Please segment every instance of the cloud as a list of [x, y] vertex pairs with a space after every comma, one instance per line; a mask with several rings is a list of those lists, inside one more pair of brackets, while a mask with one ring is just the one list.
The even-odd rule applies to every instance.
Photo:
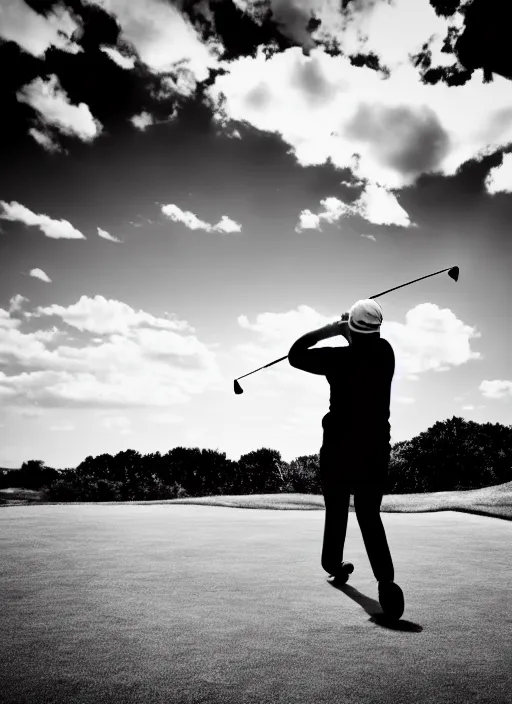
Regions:
[[217, 67], [222, 47], [213, 39], [204, 43], [190, 22], [175, 5], [157, 0], [84, 0], [87, 4], [99, 6], [114, 16], [121, 28], [121, 38], [124, 43], [130, 44], [137, 53], [141, 61], [154, 73], [171, 73], [174, 78], [187, 79], [188, 87], [187, 96], [195, 93], [196, 83], [209, 77], [209, 69]]
[[33, 268], [29, 273], [29, 275], [35, 278], [37, 278], [45, 282], [50, 283], [52, 280], [48, 277], [46, 273], [39, 268]]
[[123, 241], [115, 237], [106, 231], [98, 227], [97, 226], [98, 235], [103, 238], [109, 241], [120, 243]]
[[135, 62], [135, 58], [125, 56], [118, 51], [115, 47], [110, 47], [106, 45], [100, 45], [100, 50], [106, 54], [120, 67], [126, 70], [130, 70], [134, 68]]
[[399, 204], [395, 195], [384, 188], [375, 184], [367, 184], [358, 199], [349, 205], [335, 197], [329, 197], [319, 201], [325, 209], [316, 215], [309, 210], [303, 210], [299, 217], [299, 222], [295, 229], [296, 233], [306, 229], [321, 229], [320, 224], [322, 220], [332, 224], [345, 216], [351, 216], [358, 215], [372, 223], [382, 225], [398, 225], [404, 227], [411, 226], [411, 222], [407, 213]]
[[228, 233], [239, 232], [242, 230], [242, 226], [227, 216], [223, 215], [220, 221], [212, 228], [214, 232], [215, 231]]
[[[94, 338], [99, 334], [108, 336], [97, 344], [91, 339], [71, 346], [61, 341], [69, 334], [59, 329], [22, 332], [20, 319], [12, 325], [0, 325], [0, 396], [3, 406], [18, 408], [29, 403], [44, 408], [70, 407], [79, 408], [118, 409], [137, 407], [160, 409], [165, 413], [170, 406], [187, 403], [191, 397], [223, 383], [214, 352], [192, 333], [193, 329], [187, 322], [156, 317], [144, 311], [137, 312], [122, 302], [82, 297], [78, 303], [67, 307], [53, 305], [39, 308], [31, 319], [31, 325], [44, 315], [55, 315]], [[0, 320], [9, 320], [8, 312], [0, 310]]]
[[364, 190], [360, 196], [351, 206], [351, 212], [360, 216], [372, 223], [380, 225], [396, 225], [404, 227], [411, 227], [411, 222], [407, 213], [399, 204], [395, 195], [384, 188], [374, 184], [367, 184]]
[[454, 175], [462, 163], [512, 143], [512, 122], [501, 120], [499, 129], [489, 132], [489, 125], [496, 123], [496, 116], [509, 108], [509, 82], [498, 77], [492, 83], [483, 84], [477, 71], [465, 85], [450, 87], [441, 82], [435, 85], [423, 84], [408, 57], [394, 65], [388, 78], [365, 66], [353, 66], [347, 56], [332, 56], [321, 48], [314, 49], [308, 59], [297, 47], [267, 56], [261, 46], [255, 56], [242, 57], [225, 64], [226, 74], [218, 75], [205, 92], [216, 119], [223, 127], [231, 129], [244, 122], [262, 131], [279, 135], [288, 146], [301, 166], [324, 164], [329, 161], [338, 169], [351, 169], [356, 178], [385, 187], [390, 190], [412, 185], [422, 173]]
[[161, 207], [162, 213], [175, 222], [180, 222], [190, 229], [195, 230], [201, 229], [210, 232], [214, 231], [228, 233], [239, 232], [243, 229], [241, 225], [225, 215], [222, 216], [220, 221], [214, 226], [209, 223], [201, 220], [191, 211], [184, 211], [174, 204], [168, 204]]
[[361, 237], [370, 239], [371, 240], [374, 242], [376, 242], [376, 240], [375, 236], [371, 235], [363, 234], [361, 234]]
[[29, 302], [29, 299], [25, 297], [20, 294], [15, 294], [10, 300], [9, 314], [10, 313], [16, 312], [20, 311], [24, 302]]
[[90, 142], [97, 138], [102, 130], [102, 125], [91, 113], [89, 107], [83, 102], [78, 105], [72, 105], [66, 93], [62, 88], [56, 75], [52, 74], [46, 81], [39, 77], [23, 87], [17, 94], [17, 101], [30, 105], [39, 115], [39, 119], [43, 125], [49, 125], [54, 127], [63, 134], [76, 137], [85, 142]]
[[52, 135], [45, 131], [35, 128], [30, 128], [27, 133], [39, 144], [47, 151], [54, 153], [63, 151], [58, 143], [54, 141]]
[[7, 41], [13, 41], [26, 52], [38, 58], [44, 58], [46, 51], [51, 47], [73, 54], [76, 54], [84, 50], [73, 40], [81, 34], [80, 20], [62, 5], [55, 6], [44, 15], [37, 13], [22, 0], [2, 0], [0, 7], [0, 36]]
[[381, 329], [382, 336], [389, 340], [395, 350], [397, 375], [403, 377], [408, 375], [413, 376], [430, 371], [447, 371], [452, 367], [459, 366], [473, 360], [481, 359], [481, 353], [471, 350], [470, 341], [482, 336], [476, 329], [462, 323], [450, 309], [440, 309], [437, 305], [425, 302], [406, 312], [405, 324], [384, 319]]
[[503, 156], [501, 165], [490, 169], [485, 181], [487, 193], [494, 194], [499, 192], [512, 193], [512, 153], [505, 153]]
[[485, 380], [480, 383], [479, 389], [485, 398], [496, 399], [508, 398], [512, 396], [512, 381], [504, 380]]
[[58, 316], [67, 324], [79, 330], [97, 334], [115, 334], [128, 335], [134, 328], [147, 327], [163, 330], [179, 332], [194, 332], [187, 322], [176, 319], [158, 318], [141, 310], [136, 311], [125, 303], [98, 295], [93, 298], [83, 295], [77, 303], [65, 307], [55, 304], [44, 307], [38, 307], [35, 312], [30, 314], [30, 317], [37, 318], [44, 316]]
[[313, 213], [308, 208], [300, 212], [299, 218], [299, 222], [295, 228], [295, 232], [300, 232], [306, 229], [314, 229], [321, 230], [320, 223], [320, 216]]
[[139, 130], [144, 131], [149, 126], [153, 125], [155, 122], [154, 117], [149, 113], [143, 110], [140, 114], [132, 116], [129, 121]]
[[21, 204], [15, 201], [8, 203], [4, 201], [0, 201], [0, 205], [4, 212], [0, 214], [0, 218], [12, 221], [18, 221], [30, 226], [37, 226], [47, 237], [57, 239], [61, 238], [70, 239], [86, 239], [82, 233], [65, 220], [55, 220], [44, 214], [37, 214]]

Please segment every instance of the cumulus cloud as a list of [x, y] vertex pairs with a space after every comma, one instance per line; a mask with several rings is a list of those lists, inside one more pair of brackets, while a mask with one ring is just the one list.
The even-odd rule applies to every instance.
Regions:
[[142, 62], [154, 73], [171, 73], [174, 78], [187, 78], [188, 89], [187, 96], [195, 93], [196, 83], [205, 80], [209, 74], [209, 69], [214, 68], [218, 65], [218, 58], [223, 48], [213, 39], [204, 43], [190, 22], [175, 5], [157, 0], [85, 0], [86, 4], [97, 5], [114, 16], [121, 28], [121, 38], [123, 42], [131, 45]]
[[227, 233], [240, 232], [242, 228], [240, 224], [237, 223], [226, 215], [223, 215], [220, 221], [216, 225], [212, 227], [213, 231], [223, 232]]
[[20, 311], [24, 302], [29, 302], [29, 299], [25, 297], [20, 294], [15, 294], [10, 300], [9, 313]]
[[83, 295], [77, 303], [66, 306], [53, 305], [44, 307], [38, 307], [30, 316], [34, 318], [45, 316], [57, 316], [69, 325], [79, 330], [97, 334], [115, 334], [128, 335], [134, 328], [145, 327], [151, 327], [161, 330], [181, 332], [195, 332], [186, 321], [173, 318], [158, 318], [141, 310], [136, 311], [125, 303], [98, 295], [93, 298]]
[[45, 272], [39, 268], [33, 268], [29, 273], [29, 275], [35, 278], [37, 278], [45, 282], [49, 283], [52, 281], [51, 280]]
[[512, 193], [512, 153], [505, 153], [503, 156], [501, 165], [490, 169], [485, 181], [487, 193], [494, 194], [499, 192]]
[[407, 213], [399, 204], [397, 198], [394, 194], [382, 187], [375, 184], [367, 184], [361, 195], [351, 206], [351, 210], [354, 214], [358, 214], [365, 219], [372, 223], [380, 225], [398, 225], [403, 227], [407, 227], [411, 226], [411, 222]]
[[201, 220], [191, 211], [184, 211], [174, 204], [168, 204], [161, 207], [162, 213], [175, 222], [180, 222], [190, 229], [195, 230], [201, 229], [210, 232], [221, 232], [228, 233], [239, 232], [243, 229], [241, 225], [225, 215], [222, 216], [220, 221], [215, 225], [209, 223]]
[[21, 204], [15, 201], [8, 203], [4, 201], [0, 201], [0, 207], [4, 210], [0, 214], [0, 218], [8, 220], [21, 222], [29, 226], [37, 226], [47, 237], [57, 239], [61, 238], [70, 239], [86, 239], [82, 233], [65, 220], [55, 220], [44, 214], [37, 214]]
[[[85, 333], [108, 335], [98, 343], [88, 339], [80, 346], [63, 344], [60, 339], [68, 334], [59, 329], [22, 332], [21, 321], [16, 319], [13, 325], [0, 325], [0, 362], [4, 371], [0, 371], [0, 395], [3, 405], [18, 408], [28, 403], [36, 404], [41, 408], [72, 407], [79, 408], [118, 409], [134, 407], [160, 408], [165, 412], [166, 407], [186, 403], [191, 396], [219, 386], [222, 380], [214, 352], [192, 333], [193, 329], [187, 322], [156, 317], [143, 311], [135, 311], [122, 302], [82, 297], [78, 303], [67, 307], [57, 306], [40, 307], [32, 317], [31, 328], [42, 315], [56, 315]], [[0, 310], [0, 321], [10, 319], [8, 312]], [[11, 364], [14, 373], [7, 374]]]
[[504, 380], [483, 380], [480, 385], [479, 388], [485, 398], [486, 397], [492, 399], [512, 398], [512, 381]]
[[51, 47], [73, 54], [83, 51], [75, 40], [81, 33], [81, 25], [79, 20], [66, 8], [62, 5], [57, 5], [44, 15], [37, 13], [22, 0], [3, 0], [0, 4], [0, 36], [7, 41], [13, 41], [26, 52], [38, 58], [44, 58], [46, 51]]
[[123, 241], [119, 239], [112, 235], [108, 232], [98, 227], [97, 226], [98, 235], [103, 238], [109, 241], [120, 243]]
[[339, 169], [350, 168], [356, 178], [391, 189], [398, 189], [414, 183], [422, 173], [454, 175], [459, 167], [468, 160], [512, 142], [512, 121], [501, 120], [499, 128], [490, 133], [488, 128], [505, 109], [510, 109], [509, 82], [498, 77], [492, 83], [483, 84], [477, 71], [465, 85], [450, 87], [441, 82], [435, 85], [422, 84], [408, 57], [395, 65], [388, 78], [365, 66], [353, 66], [347, 56], [331, 56], [321, 48], [314, 49], [308, 59], [297, 47], [267, 56], [261, 46], [255, 56], [243, 57], [230, 62], [226, 73], [218, 76], [206, 92], [217, 121], [225, 128], [233, 128], [239, 123], [245, 122], [260, 130], [280, 135], [302, 167], [330, 162]]
[[465, 324], [448, 308], [442, 309], [431, 303], [423, 303], [408, 311], [405, 317], [405, 324], [384, 319], [381, 329], [382, 336], [389, 340], [395, 349], [397, 374], [401, 376], [410, 375], [414, 376], [430, 371], [447, 371], [453, 367], [475, 360], [481, 359], [481, 354], [471, 349], [471, 340], [482, 336], [474, 327]]
[[129, 70], [133, 68], [135, 64], [135, 59], [131, 57], [121, 54], [117, 48], [105, 45], [101, 45], [100, 50], [106, 54], [113, 61], [120, 67], [126, 70]]
[[[36, 78], [30, 83], [21, 88], [17, 95], [17, 101], [30, 105], [38, 114], [39, 121], [44, 125], [52, 126], [65, 135], [76, 137], [85, 142], [91, 142], [102, 132], [102, 125], [91, 113], [89, 107], [83, 102], [78, 105], [71, 104], [67, 94], [60, 85], [58, 77], [53, 73], [46, 81], [40, 77]], [[37, 130], [39, 134], [43, 133]]]
[[351, 216], [358, 215], [374, 224], [397, 225], [405, 227], [411, 226], [411, 222], [407, 213], [399, 204], [395, 195], [384, 188], [375, 184], [367, 184], [365, 188], [357, 200], [349, 205], [335, 197], [329, 197], [319, 201], [324, 209], [319, 214], [314, 214], [309, 210], [304, 210], [300, 213], [299, 222], [294, 231], [299, 232], [305, 229], [321, 229], [320, 225], [322, 220], [330, 223], [334, 223], [344, 216]]
[[151, 114], [146, 111], [143, 111], [139, 114], [135, 115], [130, 118], [130, 122], [138, 129], [141, 131], [145, 131], [146, 128], [155, 123], [154, 118]]

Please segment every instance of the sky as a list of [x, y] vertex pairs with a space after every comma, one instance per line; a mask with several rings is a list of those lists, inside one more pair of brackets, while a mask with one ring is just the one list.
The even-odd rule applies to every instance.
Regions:
[[[232, 459], [263, 446], [279, 450], [284, 460], [319, 452], [330, 393], [327, 379], [292, 368], [286, 360], [241, 381], [244, 395], [233, 394], [233, 379], [283, 356], [298, 337], [339, 318], [355, 301], [439, 270], [459, 265], [459, 282], [442, 274], [382, 296], [382, 336], [393, 345], [396, 361], [390, 405], [391, 441], [407, 440], [453, 415], [481, 423], [512, 424], [511, 314], [512, 218], [512, 82], [496, 75], [487, 83], [479, 69], [463, 85], [423, 84], [413, 58], [427, 43], [433, 64], [448, 65], [455, 57], [441, 50], [449, 27], [460, 32], [463, 16], [438, 17], [427, 0], [355, 0], [344, 8], [332, 0], [204, 0], [197, 2], [158, 0], [75, 0], [57, 3], [4, 0], [0, 7], [0, 62], [12, 68], [3, 78], [0, 153], [0, 467], [15, 468], [32, 458], [58, 469], [76, 467], [85, 457], [131, 449], [147, 454], [180, 446], [218, 449]], [[329, 338], [318, 346], [346, 345], [344, 338]], [[350, 60], [355, 56], [374, 56], [373, 65]]]

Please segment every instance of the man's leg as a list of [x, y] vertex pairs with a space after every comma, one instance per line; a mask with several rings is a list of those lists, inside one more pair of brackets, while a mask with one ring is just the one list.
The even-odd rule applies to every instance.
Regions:
[[334, 575], [339, 569], [343, 560], [343, 553], [347, 527], [350, 496], [350, 487], [339, 478], [339, 469], [334, 452], [323, 446], [320, 452], [320, 469], [322, 488], [325, 505], [325, 520], [321, 563], [324, 570], [329, 574]]
[[354, 504], [356, 515], [372, 570], [377, 581], [394, 581], [394, 568], [384, 528], [380, 514], [380, 510], [383, 494], [381, 489], [370, 485], [366, 487], [356, 487], [354, 494]]

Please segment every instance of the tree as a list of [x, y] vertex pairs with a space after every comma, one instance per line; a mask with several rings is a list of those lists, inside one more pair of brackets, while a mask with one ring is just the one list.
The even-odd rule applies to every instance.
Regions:
[[262, 448], [242, 455], [238, 461], [238, 466], [241, 477], [241, 487], [244, 493], [254, 494], [257, 493], [273, 493], [279, 491], [286, 481], [283, 470], [283, 463], [280, 452], [269, 448]]
[[300, 456], [290, 462], [287, 478], [294, 492], [303, 493], [322, 493], [320, 477], [319, 454], [308, 455]]

